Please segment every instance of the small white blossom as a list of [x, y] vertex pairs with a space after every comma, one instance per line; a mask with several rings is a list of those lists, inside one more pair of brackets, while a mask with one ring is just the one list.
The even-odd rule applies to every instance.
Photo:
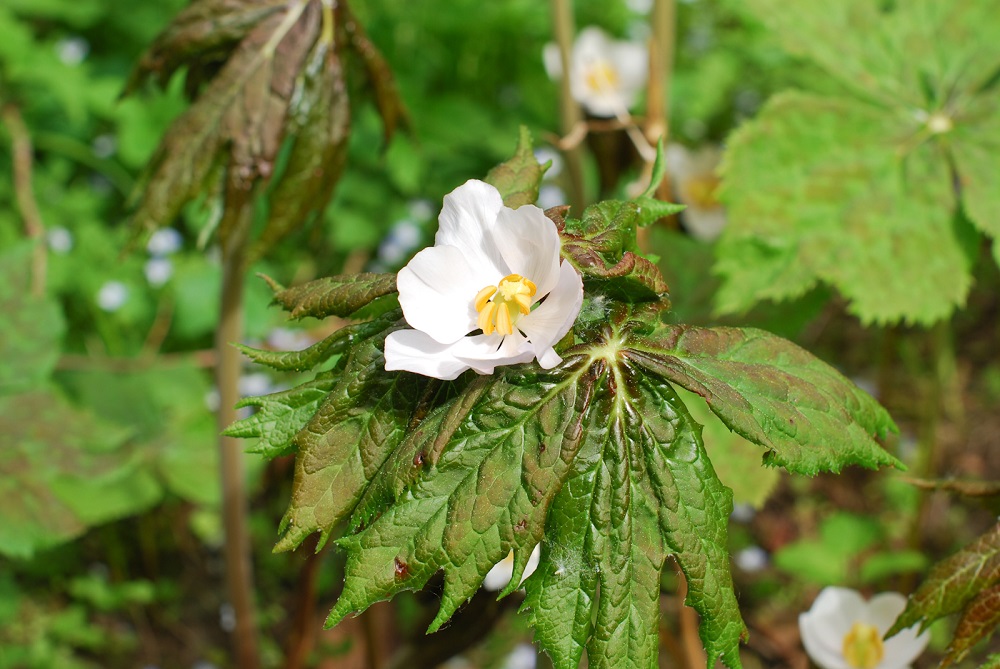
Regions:
[[120, 309], [126, 303], [128, 296], [128, 288], [122, 283], [118, 281], [108, 281], [102, 285], [98, 292], [96, 300], [99, 307], [106, 312], [114, 312]]
[[432, 202], [426, 199], [416, 199], [408, 202], [408, 207], [409, 215], [415, 220], [419, 222], [429, 221], [433, 216], [434, 212], [434, 206]]
[[296, 351], [305, 349], [314, 343], [313, 339], [309, 334], [302, 330], [277, 327], [270, 331], [267, 337], [267, 345], [273, 349], [284, 351]]
[[881, 593], [867, 601], [855, 590], [837, 587], [827, 587], [819, 595], [809, 611], [799, 615], [799, 628], [803, 644], [810, 658], [822, 669], [905, 669], [923, 652], [929, 640], [929, 631], [918, 635], [918, 626], [909, 627], [888, 639], [882, 639], [905, 607], [906, 599], [903, 595], [892, 592]]
[[562, 189], [557, 186], [550, 184], [546, 184], [541, 186], [537, 203], [540, 208], [545, 209], [566, 204], [567, 199]]
[[[513, 575], [514, 561], [514, 554], [513, 549], [504, 559], [492, 567], [484, 579], [483, 586], [487, 591], [501, 591], [508, 585]], [[540, 556], [540, 543], [533, 549], [521, 579], [522, 584], [537, 568]]]
[[434, 246], [420, 251], [398, 274], [397, 285], [403, 316], [412, 328], [391, 333], [385, 341], [386, 370], [407, 370], [448, 381], [471, 369], [481, 374], [491, 374], [497, 366], [529, 362], [535, 358], [545, 370], [562, 362], [553, 347], [570, 329], [579, 312], [583, 296], [582, 278], [568, 262], [560, 262], [560, 239], [555, 226], [537, 206], [525, 205], [516, 210], [505, 207], [495, 187], [472, 179], [445, 196]]
[[536, 669], [538, 655], [536, 650], [531, 644], [525, 643], [519, 643], [505, 659], [503, 664], [501, 665], [502, 669]]
[[77, 36], [59, 40], [55, 46], [56, 52], [60, 61], [66, 65], [71, 66], [76, 66], [82, 63], [86, 58], [89, 53], [90, 45], [86, 39]]
[[[569, 81], [572, 95], [590, 114], [599, 117], [627, 117], [628, 111], [635, 103], [648, 78], [649, 55], [646, 46], [640, 43], [613, 40], [601, 29], [591, 26], [582, 30], [574, 43], [570, 59]], [[561, 79], [563, 75], [560, 53], [557, 45], [549, 43], [544, 47], [543, 58], [546, 70], [551, 79]]]
[[96, 136], [92, 143], [92, 150], [95, 156], [99, 158], [110, 158], [117, 150], [117, 141], [114, 135], [108, 134], [104, 134]]
[[411, 219], [402, 219], [394, 224], [379, 246], [377, 253], [378, 260], [385, 265], [394, 265], [400, 262], [414, 250], [420, 242], [422, 234], [421, 227]]
[[759, 546], [751, 546], [736, 552], [735, 559], [736, 564], [743, 572], [752, 573], [758, 572], [766, 568], [769, 562], [768, 552]]
[[144, 273], [149, 284], [154, 288], [158, 288], [164, 285], [173, 276], [173, 264], [169, 259], [160, 257], [153, 257], [148, 260], [144, 267]]
[[264, 395], [270, 392], [272, 388], [272, 380], [266, 373], [260, 372], [240, 376], [238, 386], [241, 397], [256, 396]]
[[672, 178], [672, 182], [677, 199], [687, 207], [681, 214], [685, 229], [694, 237], [702, 241], [712, 241], [722, 233], [727, 221], [725, 209], [717, 197], [720, 181], [716, 173], [722, 154], [718, 147], [704, 147], [694, 152], [679, 144], [671, 144], [666, 150], [667, 169]]
[[50, 249], [55, 253], [63, 255], [72, 250], [74, 242], [72, 233], [66, 228], [57, 226], [48, 229], [46, 233], [47, 242]]
[[147, 244], [147, 249], [148, 253], [154, 256], [163, 256], [170, 255], [177, 252], [182, 247], [183, 241], [182, 235], [175, 228], [160, 228], [151, 235]]

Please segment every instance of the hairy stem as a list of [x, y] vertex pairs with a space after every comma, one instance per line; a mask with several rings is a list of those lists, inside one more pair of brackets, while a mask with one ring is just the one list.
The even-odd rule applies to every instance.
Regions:
[[2, 107], [2, 119], [11, 137], [13, 178], [16, 204], [24, 224], [26, 235], [35, 243], [32, 260], [30, 284], [32, 294], [39, 297], [44, 295], [47, 261], [44, 226], [32, 186], [33, 150], [30, 134], [18, 107], [12, 104], [7, 104]]
[[[234, 638], [236, 665], [242, 669], [258, 669], [260, 665], [258, 646], [250, 540], [248, 532], [248, 506], [244, 480], [243, 447], [238, 439], [219, 435], [219, 441], [223, 502], [223, 521], [225, 533], [224, 559], [226, 568], [228, 595], [234, 610], [236, 623]], [[237, 419], [235, 405], [239, 399], [238, 385], [241, 369], [241, 353], [232, 345], [242, 339], [244, 311], [243, 296], [247, 239], [252, 209], [247, 194], [236, 197], [227, 196], [226, 209], [221, 227], [222, 265], [222, 283], [220, 301], [220, 317], [215, 342], [217, 360], [216, 379], [220, 402], [217, 420], [220, 432]]]
[[[551, 4], [553, 17], [554, 37], [559, 49], [562, 72], [560, 83], [560, 131], [563, 137], [571, 135], [582, 124], [582, 114], [578, 104], [572, 95], [570, 84], [571, 51], [575, 31], [571, 0], [552, 0]], [[581, 213], [585, 204], [582, 149], [578, 146], [563, 149], [570, 183], [570, 202], [576, 215]]]

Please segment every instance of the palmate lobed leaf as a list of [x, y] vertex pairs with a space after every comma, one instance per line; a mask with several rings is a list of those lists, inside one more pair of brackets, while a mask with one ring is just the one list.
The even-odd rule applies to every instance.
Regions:
[[1000, 71], [1000, 26], [989, 18], [1000, 11], [999, 0], [924, 0], [888, 5], [872, 0], [849, 0], [832, 7], [807, 1], [788, 8], [774, 0], [752, 0], [751, 5], [791, 51], [808, 56], [855, 94], [833, 98], [790, 92], [777, 95], [755, 119], [733, 134], [724, 168], [723, 198], [729, 207], [730, 224], [720, 243], [716, 270], [725, 280], [716, 305], [723, 312], [743, 311], [761, 299], [792, 299], [822, 281], [835, 287], [850, 300], [849, 308], [865, 322], [883, 323], [903, 320], [927, 325], [949, 315], [966, 300], [979, 237], [971, 227], [997, 238], [1000, 183], [995, 147], [1000, 146], [1000, 124], [996, 122], [1000, 91], [987, 83]]

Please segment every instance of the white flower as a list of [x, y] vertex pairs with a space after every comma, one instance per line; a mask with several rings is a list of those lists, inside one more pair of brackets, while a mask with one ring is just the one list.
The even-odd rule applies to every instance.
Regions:
[[72, 233], [67, 228], [56, 226], [47, 230], [46, 235], [49, 248], [56, 254], [63, 255], [72, 250], [74, 242]]
[[107, 312], [114, 312], [120, 309], [126, 303], [128, 296], [128, 288], [122, 283], [118, 281], [108, 281], [102, 285], [97, 294], [97, 303], [100, 308]]
[[[492, 567], [484, 579], [483, 586], [487, 591], [502, 591], [509, 583], [513, 575], [514, 559], [514, 551], [510, 552], [504, 559]], [[540, 556], [540, 543], [533, 549], [521, 579], [522, 584], [537, 568]]]
[[390, 265], [394, 265], [407, 257], [420, 242], [422, 234], [422, 229], [419, 224], [409, 219], [401, 219], [394, 224], [380, 244], [377, 252], [378, 258], [381, 262]]
[[816, 664], [824, 669], [904, 669], [923, 652], [929, 640], [929, 631], [919, 635], [917, 625], [906, 629], [884, 641], [885, 634], [905, 607], [906, 597], [894, 592], [881, 593], [866, 602], [858, 592], [847, 588], [827, 587], [819, 595], [808, 612], [799, 615], [799, 625], [802, 641], [808, 654]]
[[695, 238], [704, 241], [712, 241], [720, 235], [726, 224], [726, 211], [717, 196], [720, 181], [715, 171], [721, 159], [722, 153], [718, 147], [704, 147], [696, 151], [692, 151], [679, 144], [671, 144], [666, 151], [667, 168], [672, 178], [673, 187], [678, 200], [687, 207], [681, 214], [685, 229]]
[[173, 228], [161, 228], [154, 232], [147, 243], [147, 251], [154, 256], [164, 256], [172, 254], [178, 251], [181, 247], [183, 242], [183, 238], [179, 232]]
[[541, 185], [537, 202], [539, 207], [546, 209], [565, 204], [567, 200], [564, 192], [560, 187], [550, 184]]
[[173, 265], [169, 259], [160, 257], [153, 257], [146, 262], [144, 268], [144, 273], [148, 282], [152, 287], [157, 288], [161, 287], [172, 277], [173, 271]]
[[506, 658], [501, 666], [501, 669], [534, 669], [537, 665], [537, 659], [538, 653], [532, 645], [527, 643], [519, 643]]
[[70, 66], [76, 66], [82, 63], [86, 58], [89, 53], [90, 46], [87, 40], [81, 37], [75, 36], [59, 40], [55, 45], [56, 52], [59, 59], [63, 64]]
[[491, 374], [497, 366], [529, 362], [536, 357], [543, 368], [550, 369], [562, 361], [553, 346], [569, 331], [579, 312], [583, 296], [582, 278], [568, 262], [560, 262], [560, 240], [555, 225], [534, 205], [525, 205], [515, 210], [504, 206], [498, 190], [482, 181], [470, 180], [445, 196], [434, 247], [423, 249], [398, 273], [397, 286], [404, 317], [411, 328], [389, 334], [385, 344], [386, 370], [405, 370], [449, 381], [470, 368], [481, 374]]
[[[634, 105], [639, 93], [644, 87], [648, 78], [648, 50], [643, 44], [613, 40], [601, 29], [591, 26], [582, 30], [574, 43], [570, 60], [570, 87], [573, 97], [591, 114], [598, 117], [627, 117], [629, 108]], [[546, 71], [552, 79], [561, 79], [563, 75], [561, 60], [558, 46], [550, 43], [545, 46], [543, 58]]]

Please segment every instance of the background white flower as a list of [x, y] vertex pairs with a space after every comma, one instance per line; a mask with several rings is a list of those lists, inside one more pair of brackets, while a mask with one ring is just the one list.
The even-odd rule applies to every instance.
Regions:
[[169, 259], [161, 257], [152, 257], [144, 264], [144, 273], [148, 282], [152, 287], [157, 288], [162, 286], [173, 276], [173, 264]]
[[72, 250], [74, 243], [73, 235], [69, 230], [63, 227], [55, 226], [48, 229], [46, 233], [47, 241], [49, 248], [56, 254], [63, 255]]
[[[512, 578], [514, 563], [514, 553], [512, 550], [504, 559], [492, 567], [484, 579], [483, 586], [486, 590], [498, 592], [506, 587]], [[537, 568], [540, 557], [540, 543], [532, 551], [521, 579], [522, 584]]]
[[[649, 57], [647, 47], [642, 43], [612, 40], [601, 28], [591, 26], [580, 31], [574, 43], [570, 60], [570, 87], [573, 97], [591, 114], [598, 117], [628, 117], [628, 111], [635, 103], [648, 78]], [[550, 78], [557, 80], [564, 76], [558, 46], [551, 43], [545, 46], [543, 53], [544, 65]]]
[[552, 348], [569, 330], [579, 313], [583, 295], [582, 278], [568, 262], [560, 262], [560, 240], [555, 226], [537, 206], [525, 205], [515, 210], [504, 206], [498, 190], [482, 181], [471, 180], [445, 196], [434, 246], [420, 251], [397, 275], [398, 298], [407, 322], [412, 328], [391, 333], [385, 343], [386, 369], [409, 371], [449, 381], [470, 368], [482, 374], [491, 374], [497, 366], [527, 362], [536, 358], [543, 368], [550, 369], [562, 361]]
[[882, 638], [905, 607], [906, 597], [894, 592], [881, 593], [867, 601], [855, 590], [837, 587], [827, 587], [819, 595], [808, 612], [799, 615], [799, 626], [803, 644], [810, 658], [823, 669], [904, 669], [923, 652], [929, 640], [929, 631], [918, 635], [918, 626], [911, 627], [886, 640]]
[[128, 288], [122, 283], [118, 281], [108, 281], [103, 284], [99, 290], [96, 299], [98, 306], [103, 310], [107, 312], [114, 312], [120, 309], [124, 305], [128, 298]]
[[183, 243], [183, 238], [179, 231], [173, 228], [161, 228], [153, 232], [147, 243], [147, 252], [154, 256], [164, 256], [172, 254], [180, 250]]
[[721, 160], [722, 152], [720, 148], [712, 146], [703, 147], [697, 150], [690, 150], [679, 144], [670, 144], [666, 152], [667, 168], [675, 195], [678, 201], [687, 207], [681, 214], [685, 229], [695, 238], [704, 241], [711, 241], [717, 238], [723, 230], [727, 221], [725, 208], [717, 197], [720, 180], [715, 172]]

